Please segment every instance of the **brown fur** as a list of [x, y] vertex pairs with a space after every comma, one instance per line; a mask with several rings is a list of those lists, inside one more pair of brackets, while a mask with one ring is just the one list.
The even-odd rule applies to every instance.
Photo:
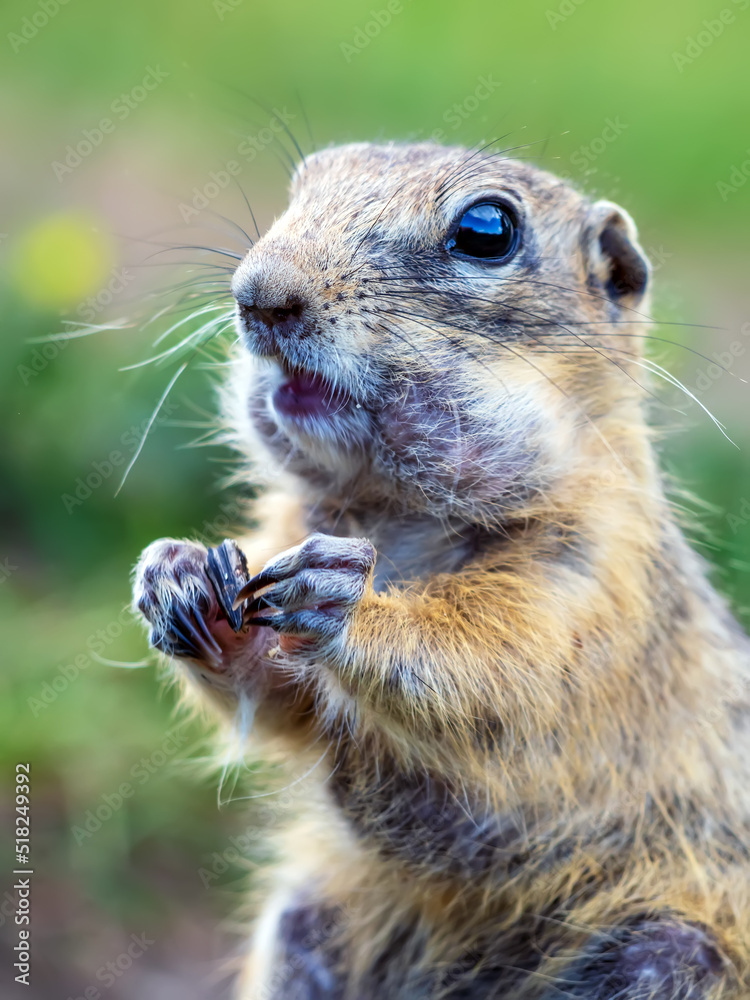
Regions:
[[[297, 172], [290, 208], [249, 252], [234, 276], [242, 337], [226, 399], [234, 443], [252, 461], [279, 463], [251, 536], [238, 540], [255, 570], [311, 532], [372, 541], [378, 557], [364, 594], [346, 613], [344, 627], [300, 641], [272, 632], [253, 628], [243, 640], [220, 636], [221, 664], [185, 663], [195, 689], [231, 713], [238, 692], [258, 705], [253, 739], [261, 755], [286, 760], [295, 779], [295, 818], [274, 836], [280, 862], [268, 873], [241, 997], [501, 997], [525, 1000], [563, 996], [668, 1000], [745, 998], [750, 990], [748, 645], [680, 533], [657, 468], [644, 413], [645, 266], [630, 217], [606, 201], [592, 204], [556, 177], [501, 156], [435, 147], [359, 145], [319, 153]], [[513, 202], [524, 238], [518, 256], [502, 267], [450, 259], [442, 248], [448, 226], [467, 203], [495, 192]], [[257, 355], [319, 371], [348, 400], [334, 420], [302, 428], [278, 422], [265, 402], [280, 372]], [[302, 303], [303, 318], [284, 334], [247, 317], [242, 302], [256, 307]], [[628, 993], [627, 976], [674, 949], [687, 968]]]

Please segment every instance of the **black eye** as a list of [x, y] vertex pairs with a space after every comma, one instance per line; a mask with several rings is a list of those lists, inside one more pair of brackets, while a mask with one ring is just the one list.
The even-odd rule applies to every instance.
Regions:
[[508, 209], [495, 202], [480, 202], [467, 209], [459, 221], [458, 227], [445, 245], [450, 252], [469, 257], [491, 260], [508, 260], [518, 247], [518, 227], [512, 214]]

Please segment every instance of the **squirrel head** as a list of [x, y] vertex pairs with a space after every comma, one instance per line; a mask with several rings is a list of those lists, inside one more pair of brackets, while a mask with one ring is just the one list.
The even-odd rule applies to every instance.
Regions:
[[286, 469], [304, 478], [310, 490], [353, 499], [358, 493], [405, 510], [491, 523], [527, 513], [584, 459], [587, 446], [640, 411], [642, 371], [639, 364], [650, 270], [628, 213], [609, 201], [591, 202], [564, 181], [537, 168], [490, 151], [436, 146], [358, 144], [328, 149], [307, 158], [294, 177], [289, 208], [245, 255], [232, 278], [241, 348], [234, 369], [231, 415], [242, 439], [253, 433]]

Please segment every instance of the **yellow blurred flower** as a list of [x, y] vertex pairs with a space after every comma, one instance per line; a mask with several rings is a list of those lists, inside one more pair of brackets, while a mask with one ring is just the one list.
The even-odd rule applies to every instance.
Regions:
[[26, 300], [42, 309], [66, 310], [77, 305], [102, 287], [114, 265], [113, 242], [93, 224], [91, 218], [77, 213], [69, 212], [45, 218], [28, 230], [21, 239], [14, 260], [13, 275], [15, 285]]

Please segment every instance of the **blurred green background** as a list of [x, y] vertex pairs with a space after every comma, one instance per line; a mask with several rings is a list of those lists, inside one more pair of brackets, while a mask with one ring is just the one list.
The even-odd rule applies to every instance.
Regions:
[[[750, 368], [750, 211], [750, 0], [604, 4], [591, 0], [525, 0], [500, 5], [489, 0], [329, 0], [297, 2], [134, 0], [124, 6], [86, 0], [5, 0], [0, 17], [3, 206], [0, 221], [2, 492], [0, 571], [4, 660], [0, 680], [0, 785], [9, 793], [17, 760], [33, 763], [34, 973], [32, 989], [13, 988], [9, 949], [4, 951], [2, 996], [79, 997], [90, 987], [113, 999], [226, 996], [220, 960], [238, 946], [231, 924], [244, 876], [231, 840], [249, 825], [243, 802], [217, 807], [217, 778], [199, 773], [207, 748], [200, 725], [182, 723], [152, 670], [120, 670], [99, 660], [138, 661], [146, 654], [144, 637], [123, 612], [129, 598], [128, 572], [142, 547], [160, 535], [223, 537], [238, 495], [220, 488], [232, 459], [219, 445], [192, 448], [214, 409], [212, 376], [195, 364], [182, 376], [120, 494], [116, 487], [158, 399], [175, 370], [173, 362], [120, 371], [150, 355], [164, 319], [141, 330], [137, 321], [163, 308], [170, 283], [218, 278], [223, 293], [230, 273], [210, 268], [235, 262], [196, 249], [152, 256], [159, 240], [243, 249], [242, 237], [220, 215], [251, 229], [242, 186], [262, 230], [285, 205], [284, 153], [268, 128], [273, 112], [282, 112], [303, 148], [357, 139], [428, 138], [470, 144], [509, 132], [506, 144], [533, 143], [521, 153], [632, 212], [655, 267], [655, 315], [665, 321], [648, 353], [680, 378], [727, 428], [728, 443], [695, 402], [656, 384], [665, 465], [708, 506], [691, 504], [705, 532], [701, 542], [740, 615], [750, 602], [750, 484], [748, 411]], [[6, 950], [17, 940], [10, 913], [12, 816], [6, 804], [0, 816], [4, 868], [0, 928]], [[102, 324], [121, 318], [130, 326], [66, 342], [38, 343], [82, 320]], [[154, 940], [144, 955], [109, 977], [100, 969], [125, 954], [133, 933]]]

